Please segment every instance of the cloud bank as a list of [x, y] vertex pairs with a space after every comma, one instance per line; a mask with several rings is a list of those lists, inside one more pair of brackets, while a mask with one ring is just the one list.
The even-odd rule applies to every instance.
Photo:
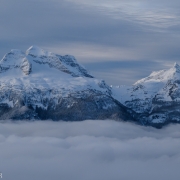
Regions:
[[53, 122], [49, 121], [25, 122], [0, 122], [0, 170], [3, 174], [3, 178], [7, 180], [17, 179], [20, 180], [40, 180], [60, 180], [77, 180], [81, 179], [86, 180], [127, 180], [131, 179], [136, 180], [157, 180], [161, 179], [166, 180], [172, 179], [179, 180], [180, 174], [179, 168], [180, 164], [180, 125], [171, 125], [159, 130], [149, 127], [144, 127], [129, 123], [110, 121], [112, 120], [100, 121], [94, 121], [93, 120], [78, 122]]

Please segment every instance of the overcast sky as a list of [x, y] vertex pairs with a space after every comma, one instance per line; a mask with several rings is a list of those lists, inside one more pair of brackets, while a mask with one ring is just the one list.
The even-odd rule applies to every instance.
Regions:
[[180, 62], [180, 53], [179, 49], [180, 41], [180, 1], [176, 0], [166, 1], [168, 0], [153, 0], [149, 1], [145, 0], [97, 0], [33, 0], [29, 1], [19, 0], [1, 0], [0, 9], [0, 55], [1, 57], [12, 49], [20, 49], [25, 50], [32, 45], [37, 45], [51, 51], [62, 55], [69, 54], [74, 55], [80, 63], [86, 67], [92, 74], [99, 78], [105, 79], [108, 84], [131, 84], [140, 78], [144, 77], [155, 70], [159, 70], [171, 67], [174, 62]]

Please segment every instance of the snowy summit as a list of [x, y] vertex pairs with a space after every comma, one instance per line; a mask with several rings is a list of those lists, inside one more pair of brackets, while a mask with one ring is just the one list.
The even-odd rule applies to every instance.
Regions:
[[[19, 76], [28, 75], [32, 72], [34, 72], [31, 74], [35, 74], [44, 73], [46, 70], [46, 73], [49, 73], [56, 74], [57, 70], [71, 75], [77, 77], [81, 76], [88, 77], [92, 77], [84, 68], [77, 63], [76, 59], [72, 56], [66, 55], [67, 56], [62, 56], [46, 51], [36, 46], [31, 46], [25, 53], [19, 50], [11, 50], [11, 52], [6, 54], [2, 60], [0, 62], [0, 73], [7, 71], [7, 74], [10, 75], [9, 71], [6, 70], [10, 70], [15, 72], [13, 73], [17, 73]], [[22, 73], [18, 70], [22, 70], [23, 75]], [[47, 67], [51, 67], [53, 69], [51, 69]], [[42, 67], [43, 64], [43, 69]]]
[[46, 51], [36, 46], [31, 46], [25, 53], [19, 50], [12, 50], [4, 56], [0, 63], [0, 119], [41, 119], [64, 120], [104, 119], [109, 118], [121, 119], [125, 117], [131, 118], [130, 117], [123, 106], [112, 98], [110, 87], [102, 80], [98, 80], [88, 73], [86, 69], [79, 64], [73, 56], [67, 55], [63, 56]]
[[113, 96], [117, 99], [123, 104], [127, 107], [135, 111], [139, 117], [143, 124], [151, 124], [155, 125], [164, 124], [171, 122], [180, 122], [180, 110], [179, 112], [180, 106], [180, 67], [176, 62], [170, 69], [166, 70], [161, 70], [156, 72], [152, 72], [149, 76], [138, 81], [134, 85], [130, 86], [122, 86], [119, 88], [113, 88]]

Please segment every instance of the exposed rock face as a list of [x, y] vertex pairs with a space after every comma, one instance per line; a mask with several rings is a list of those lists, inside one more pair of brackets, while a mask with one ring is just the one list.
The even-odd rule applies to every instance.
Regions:
[[136, 82], [133, 86], [127, 86], [113, 87], [114, 98], [118, 99], [122, 104], [136, 112], [137, 114], [135, 115], [138, 121], [145, 125], [151, 125], [157, 127], [161, 127], [166, 124], [173, 122], [180, 123], [180, 67], [176, 62], [173, 67], [168, 70], [164, 70], [156, 72], [154, 72], [149, 76]]
[[128, 113], [126, 108], [111, 96], [111, 89], [104, 81], [96, 79], [88, 73], [86, 69], [79, 65], [74, 57], [69, 55], [63, 56], [48, 52], [32, 45], [25, 53], [19, 50], [13, 50], [4, 56], [0, 63], [0, 119], [38, 119], [67, 120], [72, 121], [90, 119], [106, 119], [108, 118], [120, 120], [120, 119], [129, 120], [133, 119]]

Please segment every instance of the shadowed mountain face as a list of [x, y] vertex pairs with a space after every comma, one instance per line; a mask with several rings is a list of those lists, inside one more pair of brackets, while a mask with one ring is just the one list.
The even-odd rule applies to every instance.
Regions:
[[128, 87], [128, 86], [113, 87], [113, 94], [114, 98], [118, 99], [122, 104], [136, 112], [136, 117], [142, 124], [147, 125], [151, 125], [156, 127], [160, 127], [171, 122], [175, 122], [180, 123], [180, 67], [176, 62], [173, 67], [168, 70], [163, 70], [156, 72], [151, 73], [151, 75], [138, 81], [133, 85]]
[[11, 52], [5, 55], [0, 62], [0, 119], [37, 119], [68, 120], [72, 121], [90, 119], [105, 119], [110, 118], [120, 120], [132, 120], [133, 118], [127, 112], [126, 108], [111, 96], [111, 89], [104, 81], [96, 79], [88, 73], [86, 69], [77, 63], [76, 59], [72, 56], [66, 55], [67, 56], [62, 56], [49, 52], [43, 50], [38, 47], [32, 46], [25, 53], [19, 50], [11, 50]]

